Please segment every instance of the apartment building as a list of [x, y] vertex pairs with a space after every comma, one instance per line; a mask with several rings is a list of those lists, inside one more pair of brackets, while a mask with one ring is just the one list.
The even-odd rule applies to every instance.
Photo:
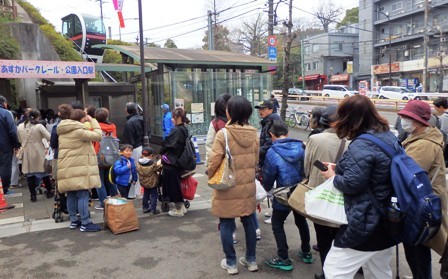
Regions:
[[[428, 0], [428, 20], [425, 26], [425, 0], [359, 0], [359, 53], [360, 57], [359, 73], [357, 77], [358, 82], [363, 80], [371, 83], [371, 87], [374, 91], [378, 86], [391, 84], [415, 88], [422, 82], [425, 65], [425, 51], [427, 55], [427, 90], [432, 91], [448, 90], [448, 80], [443, 87], [444, 69], [448, 63], [448, 59], [445, 55], [448, 41], [445, 31], [448, 32], [448, 0]], [[428, 37], [428, 42], [425, 48], [425, 33]]]
[[[342, 84], [352, 86], [354, 79], [352, 73], [358, 71], [358, 30], [355, 25], [340, 28], [335, 32], [321, 34], [307, 38], [302, 40], [304, 52], [304, 68], [305, 88], [311, 90], [322, 90], [323, 85], [330, 83], [337, 84]], [[299, 85], [302, 81], [302, 77], [299, 77]]]

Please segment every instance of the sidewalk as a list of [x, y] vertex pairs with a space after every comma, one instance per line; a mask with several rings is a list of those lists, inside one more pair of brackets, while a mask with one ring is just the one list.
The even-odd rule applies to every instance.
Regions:
[[[68, 215], [63, 214], [64, 221], [61, 223], [56, 223], [52, 217], [54, 206], [54, 198], [47, 199], [45, 195], [37, 195], [37, 202], [31, 202], [29, 190], [25, 179], [21, 179], [22, 187], [12, 189], [13, 195], [5, 196], [9, 205], [15, 205], [15, 208], [0, 213], [0, 238], [29, 232], [68, 227], [69, 219]], [[194, 210], [210, 208], [211, 193], [212, 189], [207, 186], [207, 177], [205, 174], [205, 164], [198, 164], [195, 171], [197, 173], [193, 176], [199, 183], [194, 201], [190, 201], [190, 210]], [[90, 208], [91, 214], [91, 218], [94, 223], [103, 223], [103, 211], [94, 209], [97, 201], [93, 201]], [[142, 213], [141, 199], [135, 199], [134, 204], [139, 218], [148, 215]], [[204, 146], [200, 146], [201, 155], [201, 159], [205, 160], [204, 150]]]

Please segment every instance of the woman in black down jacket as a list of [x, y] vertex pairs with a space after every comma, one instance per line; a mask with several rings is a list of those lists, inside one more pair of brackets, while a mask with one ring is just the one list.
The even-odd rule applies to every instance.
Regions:
[[366, 278], [392, 278], [391, 262], [394, 243], [385, 229], [380, 213], [373, 204], [372, 200], [374, 197], [380, 207], [386, 208], [389, 203], [392, 190], [390, 171], [390, 158], [377, 146], [368, 140], [356, 138], [361, 134], [370, 133], [390, 145], [398, 144], [398, 139], [390, 132], [387, 120], [380, 116], [369, 98], [361, 95], [356, 95], [344, 100], [338, 107], [338, 119], [333, 125], [339, 138], [347, 138], [353, 141], [337, 164], [326, 163], [330, 166], [328, 171], [322, 173], [326, 179], [334, 176], [334, 186], [344, 194], [344, 201], [348, 224], [341, 226], [337, 233], [336, 237], [324, 263], [325, 278], [330, 279], [353, 278], [359, 268], [362, 267]]
[[176, 108], [172, 113], [172, 119], [174, 126], [171, 130], [169, 135], [165, 139], [162, 144], [162, 148], [160, 152], [162, 155], [163, 173], [162, 177], [163, 191], [163, 195], [166, 199], [175, 204], [175, 208], [168, 212], [169, 216], [183, 217], [186, 212], [186, 209], [183, 204], [183, 198], [180, 185], [181, 181], [181, 175], [182, 171], [178, 166], [178, 160], [185, 147], [186, 141], [188, 137], [188, 128], [184, 125], [190, 122], [186, 116], [185, 111], [181, 108]]

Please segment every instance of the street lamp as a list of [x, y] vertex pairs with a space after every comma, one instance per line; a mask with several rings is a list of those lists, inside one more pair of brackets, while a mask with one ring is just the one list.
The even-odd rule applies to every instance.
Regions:
[[143, 36], [143, 29], [142, 6], [142, 0], [138, 0], [139, 25], [140, 45], [140, 58], [141, 80], [142, 86], [141, 93], [142, 91], [143, 113], [143, 134], [144, 132], [143, 144], [145, 147], [149, 146], [148, 123], [148, 99], [146, 86], [145, 67], [144, 43]]
[[389, 14], [381, 11], [377, 11], [377, 12], [382, 14], [388, 19], [388, 23], [389, 43], [389, 85], [392, 85], [391, 70], [391, 39], [392, 41], [391, 32], [391, 23], [390, 19]]

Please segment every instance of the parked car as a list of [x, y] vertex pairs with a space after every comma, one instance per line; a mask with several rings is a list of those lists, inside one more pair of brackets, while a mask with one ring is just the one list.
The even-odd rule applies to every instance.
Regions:
[[412, 90], [405, 88], [407, 87], [391, 86], [383, 86], [379, 88], [379, 99], [385, 99], [406, 100], [412, 100], [427, 99], [427, 97], [425, 96], [419, 96], [419, 94], [412, 91]]
[[288, 91], [288, 95], [292, 95], [294, 96], [293, 99], [298, 99], [296, 98], [296, 96], [300, 96], [300, 98], [297, 98], [301, 100], [309, 100], [309, 97], [305, 97], [308, 96], [303, 89], [297, 88], [289, 88]]
[[340, 85], [330, 84], [328, 85], [324, 85], [323, 88], [322, 94], [325, 98], [326, 97], [347, 98], [356, 94], [359, 94], [359, 92], [345, 85]]

